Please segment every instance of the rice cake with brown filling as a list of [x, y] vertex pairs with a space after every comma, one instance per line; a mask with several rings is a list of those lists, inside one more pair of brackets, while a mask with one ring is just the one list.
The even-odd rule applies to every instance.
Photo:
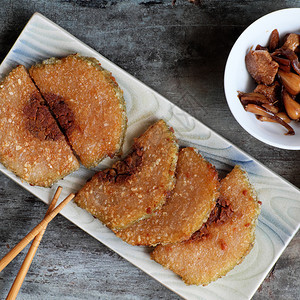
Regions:
[[79, 191], [75, 198], [75, 202], [81, 207], [87, 210], [109, 227], [113, 229], [120, 229], [128, 226], [139, 220], [147, 217], [152, 214], [165, 203], [167, 193], [173, 189], [175, 181], [174, 173], [178, 157], [178, 146], [174, 134], [162, 119], [150, 127], [145, 133], [135, 140], [132, 153], [125, 159], [114, 164], [111, 169], [107, 169], [99, 172]]
[[29, 72], [35, 83], [41, 92], [68, 139], [73, 149], [85, 167], [91, 167], [95, 166], [103, 159], [108, 156], [112, 158], [116, 154], [120, 153], [124, 138], [127, 123], [125, 102], [123, 97], [123, 93], [116, 82], [111, 73], [102, 68], [97, 60], [93, 58], [83, 57], [79, 55], [71, 55], [61, 59], [52, 58], [30, 68]]
[[144, 245], [153, 246], [157, 244], [165, 244], [178, 242], [188, 239], [206, 221], [215, 205], [219, 194], [218, 190], [219, 186], [218, 174], [213, 166], [209, 163], [193, 148], [184, 148], [179, 151], [179, 155], [176, 170], [176, 184], [174, 189], [167, 198], [166, 202], [161, 209], [157, 211], [149, 218], [142, 220], [123, 230], [115, 231], [116, 235], [128, 243], [134, 245]]
[[255, 228], [260, 209], [255, 193], [247, 177], [246, 172], [236, 166], [221, 182], [220, 193], [220, 197], [216, 206], [208, 220], [203, 226], [200, 231], [196, 232], [189, 240], [178, 243], [163, 246], [161, 245], [157, 246], [151, 254], [152, 259], [173, 271], [181, 277], [186, 284], [206, 285], [224, 275], [240, 263], [253, 247], [255, 236]]
[[0, 85], [0, 162], [7, 168], [32, 185], [37, 185], [45, 187], [49, 187], [56, 181], [60, 179], [79, 168], [79, 163], [72, 151], [65, 138], [44, 102], [39, 92], [30, 78], [28, 73], [24, 66], [19, 66], [13, 70], [9, 74]]

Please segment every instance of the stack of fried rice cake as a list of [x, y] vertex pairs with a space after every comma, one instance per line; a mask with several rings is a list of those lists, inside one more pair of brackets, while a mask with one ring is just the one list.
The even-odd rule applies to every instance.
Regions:
[[125, 159], [117, 162], [111, 168], [99, 172], [78, 192], [75, 201], [79, 206], [86, 209], [115, 232], [115, 234], [129, 244], [155, 247], [151, 255], [154, 260], [178, 274], [188, 284], [206, 285], [224, 275], [241, 262], [251, 249], [254, 243], [256, 222], [260, 210], [255, 192], [248, 179], [246, 172], [237, 165], [220, 183], [216, 169], [201, 156], [195, 148], [188, 147], [178, 150], [174, 133], [163, 120], [159, 120], [142, 135], [135, 140], [132, 151]]

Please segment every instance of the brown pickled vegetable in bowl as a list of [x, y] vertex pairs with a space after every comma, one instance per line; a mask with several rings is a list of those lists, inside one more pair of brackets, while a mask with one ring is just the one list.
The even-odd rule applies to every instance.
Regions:
[[270, 36], [269, 44], [266, 46], [257, 45], [255, 49], [248, 52], [245, 58], [246, 67], [249, 73], [256, 83], [256, 87], [252, 92], [248, 93], [239, 92], [238, 96], [245, 110], [255, 114], [257, 119], [261, 121], [274, 122], [279, 123], [287, 129], [286, 135], [294, 135], [295, 131], [290, 124], [291, 120], [299, 122], [300, 118], [300, 65], [299, 61], [300, 45], [300, 35], [293, 33], [286, 34], [281, 43], [278, 29], [274, 29]]

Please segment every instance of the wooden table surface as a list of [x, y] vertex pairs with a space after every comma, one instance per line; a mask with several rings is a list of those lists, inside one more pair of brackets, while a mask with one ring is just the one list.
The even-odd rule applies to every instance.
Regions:
[[[252, 137], [240, 127], [231, 114], [226, 103], [223, 87], [223, 77], [226, 60], [232, 45], [243, 30], [256, 19], [268, 13], [279, 9], [291, 7], [300, 7], [300, 2], [296, 0], [251, 1], [237, 0], [203, 0], [201, 6], [197, 7], [187, 1], [177, 0], [173, 7], [172, 0], [162, 1], [94, 1], [90, 0], [38, 1], [6, 1], [0, 0], [0, 58], [3, 59], [33, 13], [38, 11], [161, 94], [296, 186], [300, 189], [300, 151], [292, 151], [277, 149], [266, 145]], [[178, 296], [122, 258], [64, 218], [59, 215], [51, 223], [48, 228], [17, 299], [178, 299]], [[22, 239], [43, 217], [47, 206], [1, 173], [0, 180], [0, 258]], [[298, 233], [291, 242], [252, 299], [300, 299], [300, 234]], [[0, 299], [5, 298], [24, 258], [25, 250], [0, 274]]]

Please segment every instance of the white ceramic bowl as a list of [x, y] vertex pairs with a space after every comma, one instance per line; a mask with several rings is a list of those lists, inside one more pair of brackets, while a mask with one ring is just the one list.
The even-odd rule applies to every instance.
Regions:
[[235, 118], [244, 129], [253, 136], [263, 142], [276, 147], [285, 149], [300, 150], [300, 122], [290, 122], [296, 134], [292, 136], [285, 136], [286, 130], [283, 126], [276, 123], [262, 122], [258, 121], [254, 114], [246, 112], [237, 97], [238, 91], [245, 92], [251, 92], [255, 87], [254, 81], [249, 74], [246, 68], [245, 61], [245, 56], [251, 47], [255, 48], [258, 43], [263, 46], [268, 45], [271, 32], [275, 29], [278, 29], [280, 37], [283, 37], [285, 34], [293, 32], [300, 34], [300, 8], [293, 8], [276, 11], [264, 16], [253, 23], [242, 33], [235, 43], [229, 55], [226, 65], [224, 79], [224, 85], [226, 98], [230, 109]]

